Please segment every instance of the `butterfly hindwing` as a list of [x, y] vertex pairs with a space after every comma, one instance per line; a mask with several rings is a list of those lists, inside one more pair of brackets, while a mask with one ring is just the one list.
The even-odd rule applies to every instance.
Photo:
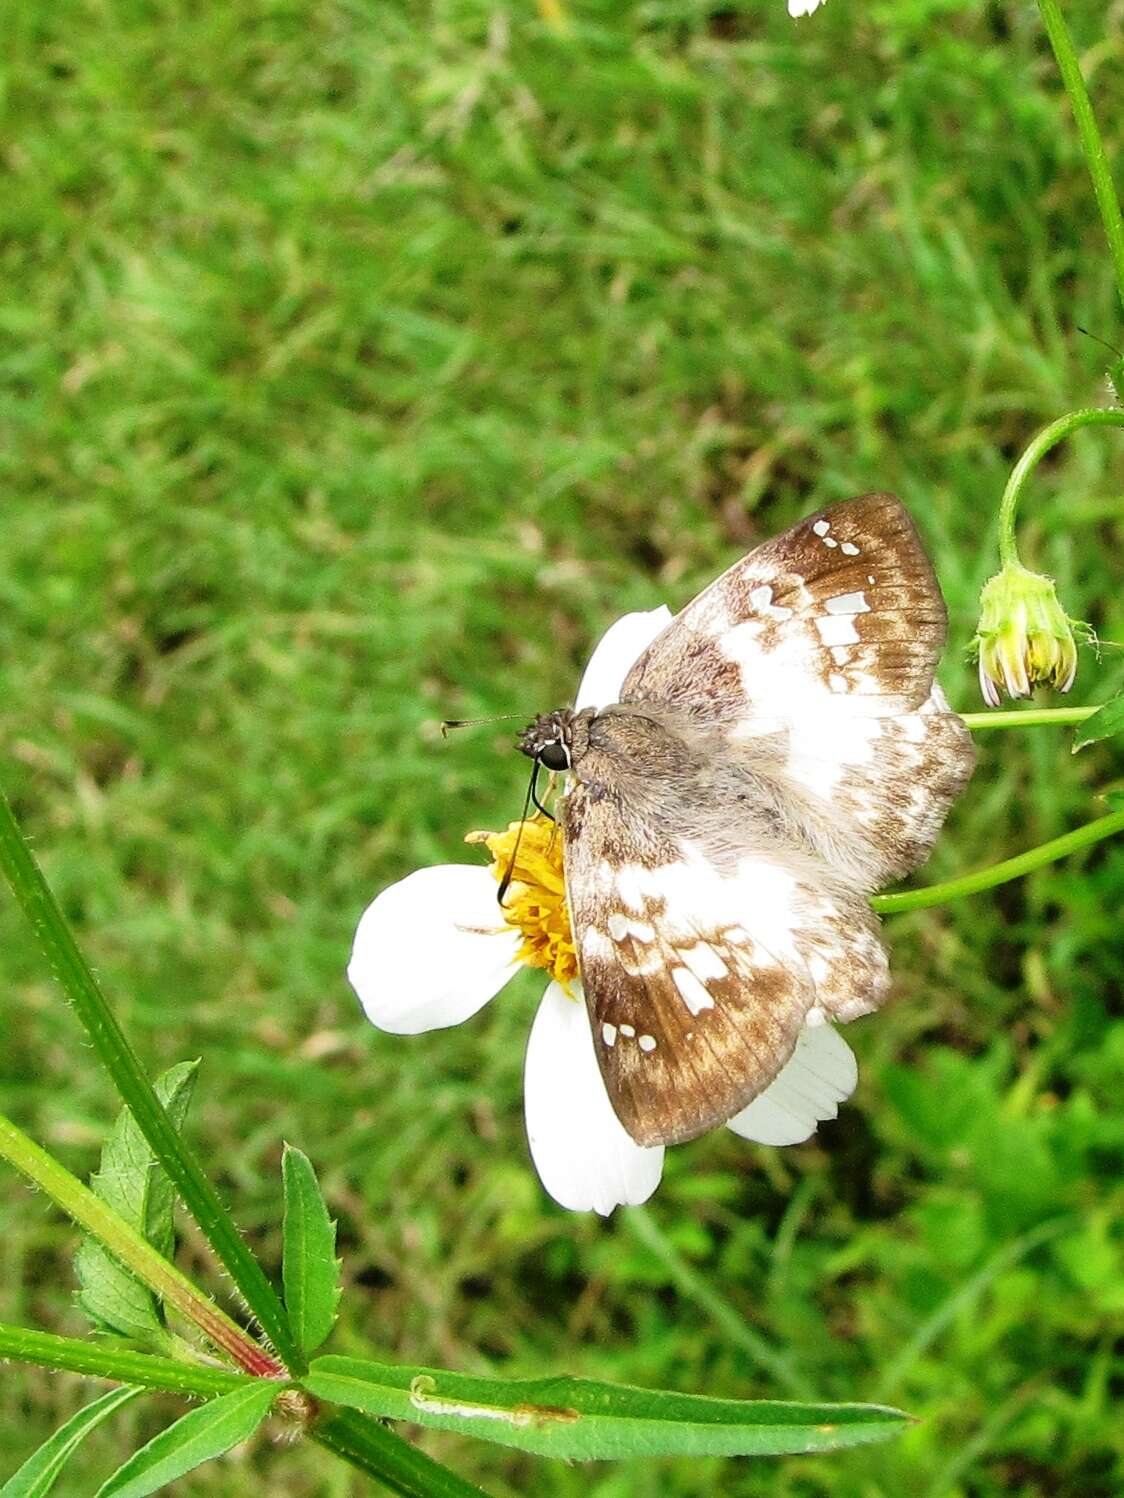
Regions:
[[823, 857], [870, 890], [903, 876], [925, 860], [952, 801], [971, 773], [975, 758], [968, 734], [934, 683], [934, 670], [946, 636], [946, 612], [936, 579], [909, 515], [892, 494], [870, 494], [827, 508], [752, 551], [683, 609], [640, 657], [624, 681], [622, 702], [663, 704], [726, 738], [722, 753], [740, 757], [771, 778], [795, 815], [811, 828]]

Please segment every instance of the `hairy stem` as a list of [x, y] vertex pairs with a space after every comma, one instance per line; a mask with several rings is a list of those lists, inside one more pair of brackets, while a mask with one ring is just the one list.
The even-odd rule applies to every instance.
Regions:
[[1114, 812], [1021, 854], [973, 873], [921, 889], [877, 896], [870, 901], [872, 906], [879, 914], [891, 914], [938, 905], [1008, 882], [1049, 863], [1089, 846], [1124, 829], [1124, 812]]
[[1040, 431], [1031, 441], [1012, 470], [1000, 502], [999, 513], [999, 544], [1000, 558], [1003, 565], [1017, 565], [1019, 560], [1015, 536], [1017, 507], [1027, 481], [1036, 466], [1051, 449], [1075, 431], [1091, 426], [1111, 426], [1124, 427], [1124, 410], [1117, 408], [1084, 408], [1062, 416]]
[[252, 1380], [235, 1372], [117, 1348], [106, 1344], [80, 1340], [0, 1323], [0, 1359], [9, 1360], [92, 1376], [127, 1385], [178, 1391], [186, 1395], [217, 1396], [244, 1386]]
[[0, 1114], [0, 1155], [43, 1191], [81, 1227], [100, 1242], [125, 1267], [201, 1331], [213, 1343], [248, 1372], [262, 1377], [285, 1377], [285, 1369], [118, 1214], [4, 1116]]
[[1124, 223], [1103, 141], [1099, 132], [1074, 45], [1057, 0], [1038, 0], [1039, 9], [1071, 104], [1114, 266], [1119, 294], [1124, 303]]
[[293, 1338], [278, 1295], [240, 1235], [220, 1196], [168, 1117], [83, 956], [18, 827], [7, 800], [0, 791], [0, 864], [59, 984], [153, 1152], [177, 1188], [179, 1195], [285, 1364], [296, 1373], [306, 1366]]

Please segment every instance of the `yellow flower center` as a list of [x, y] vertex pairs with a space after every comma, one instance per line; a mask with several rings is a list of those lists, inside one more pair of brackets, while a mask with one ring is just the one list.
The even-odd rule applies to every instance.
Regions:
[[504, 832], [473, 831], [466, 836], [467, 843], [484, 843], [492, 859], [491, 872], [498, 883], [511, 873], [502, 908], [506, 923], [521, 932], [522, 942], [516, 960], [530, 967], [545, 970], [570, 994], [570, 984], [577, 978], [578, 969], [565, 893], [561, 831], [546, 817], [538, 816], [522, 822], [512, 822]]

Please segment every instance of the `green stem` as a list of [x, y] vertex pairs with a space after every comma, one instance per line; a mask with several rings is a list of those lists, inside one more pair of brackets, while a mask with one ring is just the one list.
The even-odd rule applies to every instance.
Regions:
[[[1034, 437], [1013, 468], [1002, 497], [999, 509], [999, 547], [1001, 563], [1005, 566], [1018, 564], [1019, 560], [1015, 538], [1016, 511], [1022, 491], [1031, 473], [1047, 452], [1075, 431], [1088, 426], [1124, 426], [1124, 410], [1116, 408], [1086, 408], [1066, 414], [1048, 425]], [[1040, 4], [1052, 3], [1052, 0], [1040, 0]]]
[[891, 914], [938, 905], [1002, 884], [1093, 844], [1124, 829], [1124, 812], [1114, 812], [1019, 855], [968, 875], [921, 889], [877, 896], [871, 900], [872, 907], [881, 914]]
[[392, 1491], [406, 1498], [488, 1498], [483, 1490], [454, 1473], [403, 1440], [379, 1422], [342, 1408], [311, 1428], [312, 1438], [358, 1469], [379, 1480]]
[[55, 1201], [78, 1225], [98, 1240], [127, 1268], [249, 1373], [262, 1377], [283, 1377], [286, 1371], [259, 1345], [117, 1213], [4, 1116], [0, 1114], [0, 1155]]
[[6, 799], [0, 791], [0, 868], [5, 874], [53, 972], [140, 1129], [243, 1298], [287, 1366], [297, 1373], [306, 1366], [293, 1337], [278, 1295], [243, 1240], [218, 1193], [168, 1117], [80, 951], [18, 827]]
[[961, 720], [970, 731], [977, 732], [982, 730], [1031, 727], [1055, 724], [1060, 726], [1077, 725], [1085, 721], [1100, 710], [1098, 706], [1053, 709], [1033, 708], [960, 714]]
[[126, 1385], [173, 1390], [189, 1395], [218, 1396], [252, 1382], [247, 1376], [223, 1369], [211, 1368], [56, 1335], [0, 1323], [0, 1358], [98, 1377]]
[[1038, 0], [1039, 8], [1073, 111], [1114, 265], [1119, 294], [1124, 303], [1124, 224], [1103, 141], [1099, 132], [1074, 45], [1057, 0]]

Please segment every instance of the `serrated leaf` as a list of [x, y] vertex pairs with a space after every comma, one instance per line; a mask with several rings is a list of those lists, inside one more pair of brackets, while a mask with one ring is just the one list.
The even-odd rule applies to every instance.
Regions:
[[139, 1397], [143, 1391], [135, 1388], [118, 1388], [111, 1391], [76, 1413], [30, 1456], [19, 1469], [0, 1489], [0, 1498], [45, 1498], [68, 1461], [85, 1437], [123, 1405]]
[[1104, 705], [1075, 729], [1072, 748], [1075, 753], [1090, 743], [1124, 732], [1124, 694]]
[[[91, 1181], [93, 1192], [148, 1238], [159, 1252], [170, 1256], [174, 1241], [174, 1189], [137, 1126], [128, 1108], [121, 1112], [103, 1148], [99, 1168]], [[164, 1331], [154, 1294], [123, 1267], [96, 1241], [86, 1238], [74, 1259], [80, 1285], [79, 1303], [97, 1325], [136, 1339], [150, 1340]], [[191, 1099], [198, 1062], [184, 1062], [169, 1069], [155, 1081], [155, 1089], [177, 1130], [181, 1127]]]
[[323, 1199], [311, 1161], [298, 1149], [286, 1144], [282, 1164], [284, 1195], [283, 1262], [284, 1300], [294, 1338], [304, 1354], [310, 1354], [325, 1340], [334, 1325], [340, 1295], [339, 1262], [335, 1256], [336, 1230]]
[[192, 1410], [131, 1456], [99, 1489], [96, 1498], [142, 1498], [249, 1439], [265, 1419], [280, 1387], [276, 1382], [262, 1381], [220, 1397]]
[[375, 1415], [468, 1435], [542, 1455], [571, 1459], [615, 1459], [644, 1455], [770, 1455], [830, 1450], [887, 1439], [905, 1430], [912, 1418], [897, 1409], [874, 1405], [731, 1400], [644, 1389], [570, 1377], [523, 1380], [487, 1378], [431, 1369], [401, 1367], [330, 1355], [316, 1359], [301, 1384], [315, 1396]]

